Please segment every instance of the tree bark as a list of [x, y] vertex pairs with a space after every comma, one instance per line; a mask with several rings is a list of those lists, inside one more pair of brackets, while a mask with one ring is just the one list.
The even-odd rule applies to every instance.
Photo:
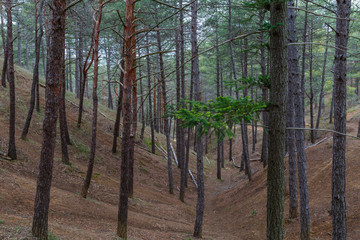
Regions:
[[287, 87], [287, 4], [285, 1], [275, 0], [270, 2], [270, 22], [271, 26], [278, 26], [270, 30], [270, 79], [271, 83], [270, 92], [269, 121], [269, 146], [268, 165], [267, 180], [268, 184], [267, 197], [267, 240], [283, 239], [284, 213], [284, 203], [285, 163], [284, 159], [285, 153], [286, 121], [286, 94], [278, 94], [281, 93], [286, 93]]
[[[347, 70], [346, 65], [347, 53], [346, 49], [348, 44], [350, 15], [351, 9], [351, 0], [344, 0], [342, 1], [337, 1], [337, 13], [335, 43], [336, 49], [335, 49], [334, 72], [334, 130], [341, 133], [346, 133], [346, 76]], [[335, 133], [333, 137], [333, 157], [332, 180], [332, 235], [334, 240], [346, 239], [346, 208], [345, 189], [346, 179], [345, 168], [346, 136]]]
[[119, 135], [120, 131], [121, 112], [123, 107], [123, 93], [124, 87], [123, 89], [124, 79], [124, 74], [123, 70], [125, 69], [125, 62], [123, 59], [125, 56], [125, 46], [123, 42], [121, 57], [121, 60], [120, 65], [121, 63], [121, 68], [120, 77], [119, 92], [117, 106], [116, 118], [114, 126], [113, 141], [112, 152], [115, 153], [117, 152], [117, 139]]
[[124, 90], [124, 107], [123, 130], [121, 161], [121, 181], [118, 217], [117, 234], [120, 238], [127, 239], [127, 225], [128, 207], [129, 185], [129, 175], [130, 171], [129, 167], [130, 133], [132, 116], [131, 107], [131, 91], [133, 82], [136, 81], [136, 70], [135, 66], [136, 50], [135, 27], [135, 18], [134, 14], [135, 10], [135, 0], [126, 0], [125, 21], [124, 35], [125, 41], [125, 61], [126, 61], [125, 65]]
[[[309, 97], [310, 113], [310, 128], [313, 129], [314, 129], [314, 100], [313, 81], [313, 48], [311, 43], [309, 46], [309, 77], [310, 93]], [[311, 130], [310, 133], [310, 140], [313, 145], [315, 142], [315, 131]], [[313, 38], [313, 25], [311, 21], [310, 35], [309, 38], [309, 42], [312, 42]]]
[[[43, 35], [42, 20], [41, 16], [43, 7], [44, 1], [40, 2], [39, 14], [38, 16], [37, 6], [37, 2], [36, 0], [35, 13], [35, 63], [33, 73], [33, 80], [31, 89], [31, 93], [30, 104], [28, 113], [24, 126], [21, 137], [21, 139], [25, 140], [29, 129], [32, 117], [33, 111], [35, 107], [36, 92], [36, 88], [38, 84], [39, 80], [39, 70], [40, 54], [41, 40]], [[38, 29], [37, 22], [39, 16], [39, 22], [40, 26]], [[40, 29], [40, 34], [39, 32]]]
[[50, 193], [52, 174], [54, 152], [56, 141], [56, 124], [58, 115], [59, 101], [59, 97], [61, 93], [61, 85], [62, 69], [58, 66], [63, 66], [65, 49], [65, 14], [66, 0], [53, 0], [52, 2], [51, 35], [50, 33], [51, 43], [49, 50], [50, 60], [46, 82], [46, 108], [43, 127], [43, 139], [40, 162], [39, 169], [34, 207], [34, 212], [32, 228], [32, 233], [35, 237], [43, 239], [48, 239], [48, 214], [50, 198]]
[[91, 147], [90, 156], [86, 177], [82, 188], [81, 195], [82, 197], [86, 198], [87, 196], [90, 185], [93, 169], [95, 158], [96, 148], [97, 126], [98, 99], [97, 92], [98, 81], [99, 61], [99, 46], [100, 30], [100, 26], [102, 18], [102, 12], [104, 5], [103, 0], [99, 0], [94, 21], [94, 30], [95, 28], [93, 39], [94, 39], [93, 50], [94, 66], [93, 89], [92, 97], [93, 99], [93, 109], [92, 130]]
[[[167, 148], [168, 171], [169, 191], [170, 195], [174, 193], [173, 175], [172, 170], [172, 162], [170, 136], [169, 120], [167, 116], [164, 119], [164, 130], [166, 138]], [[160, 75], [160, 79], [162, 86], [163, 104], [165, 108], [167, 104], [166, 83], [165, 78], [164, 66], [162, 52], [161, 38], [160, 31], [157, 31], [157, 43], [159, 55]], [[156, 14], [155, 16], [157, 24], [158, 22], [158, 18]], [[155, 13], [157, 14], [157, 9], [155, 9]], [[159, 27], [159, 25], [156, 26]]]
[[[327, 28], [327, 32], [326, 45], [325, 49], [323, 66], [322, 77], [320, 93], [319, 98], [319, 105], [317, 119], [315, 128], [318, 129], [319, 127], [323, 105], [324, 91], [325, 79], [326, 71], [326, 67], [328, 51], [329, 33], [329, 28]], [[317, 137], [317, 133], [315, 130], [315, 138]]]
[[7, 23], [7, 44], [8, 58], [7, 75], [9, 84], [10, 92], [10, 108], [9, 131], [9, 137], [8, 156], [13, 160], [17, 159], [17, 155], [15, 141], [15, 123], [16, 119], [15, 112], [15, 80], [14, 69], [13, 48], [13, 44], [12, 25], [11, 0], [6, 0]]
[[146, 46], [147, 56], [146, 58], [147, 62], [147, 71], [148, 79], [147, 77], [148, 83], [147, 81], [148, 87], [148, 100], [149, 114], [150, 112], [149, 117], [151, 132], [151, 151], [154, 155], [155, 153], [155, 142], [154, 123], [152, 107], [152, 103], [151, 90], [152, 90], [151, 85], [151, 72], [150, 57], [149, 53], [150, 55], [149, 45], [148, 47], [149, 42], [148, 35], [146, 35], [146, 42], [147, 48]]
[[[290, 197], [289, 206], [289, 218], [293, 219], [297, 217], [297, 210], [298, 206], [297, 195], [297, 180], [296, 157], [295, 134], [295, 130], [288, 129], [287, 132], [287, 142], [289, 157], [289, 199]], [[288, 48], [288, 84], [287, 107], [287, 127], [291, 127], [295, 126], [295, 120], [294, 97], [294, 87], [295, 81], [299, 81], [299, 73], [298, 56], [297, 47], [294, 45], [290, 45]], [[296, 19], [297, 15], [295, 10], [291, 8], [288, 8], [288, 27], [289, 31], [288, 40], [289, 43], [297, 43], [296, 30]], [[294, 1], [292, 0], [287, 2], [289, 7], [294, 7]]]
[[[202, 238], [202, 229], [205, 203], [204, 192], [204, 187], [203, 164], [203, 138], [200, 134], [200, 128], [198, 125], [196, 128], [197, 137], [196, 141], [197, 163], [197, 182], [198, 186], [197, 191], [198, 198], [197, 199], [196, 213], [196, 217], [193, 236], [198, 238]], [[191, 5], [191, 31], [192, 59], [192, 74], [194, 85], [194, 101], [201, 101], [201, 94], [199, 72], [199, 59], [198, 55], [197, 34], [197, 27], [198, 1], [194, 1]]]

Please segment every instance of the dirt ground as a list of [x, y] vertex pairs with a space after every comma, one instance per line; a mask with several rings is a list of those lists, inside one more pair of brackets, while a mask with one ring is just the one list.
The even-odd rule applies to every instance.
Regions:
[[[55, 157], [49, 216], [49, 230], [54, 239], [116, 239], [117, 214], [120, 183], [120, 155], [111, 153], [113, 120], [115, 117], [114, 112], [100, 106], [98, 141], [94, 173], [88, 198], [84, 199], [79, 194], [85, 175], [89, 154], [91, 121], [90, 104], [85, 105], [86, 112], [81, 130], [76, 127], [77, 108], [73, 103], [77, 103], [72, 94], [68, 98], [71, 102], [67, 102], [67, 115], [72, 143], [69, 147], [71, 166], [62, 165], [61, 158], [60, 142], [58, 138]], [[160, 153], [152, 154], [148, 151], [149, 133], [147, 129], [144, 142], [138, 141], [135, 150], [135, 169], [134, 197], [129, 200], [129, 239], [141, 240], [192, 239], [193, 225], [195, 220], [196, 188], [189, 178], [189, 186], [186, 190], [186, 203], [181, 203], [179, 199], [179, 189], [180, 171], [174, 164], [175, 195], [169, 195], [167, 188], [167, 162]], [[203, 230], [203, 238], [224, 240], [241, 239], [266, 239], [266, 171], [258, 161], [251, 161], [253, 181], [249, 182], [246, 176], [229, 162], [225, 151], [226, 165], [222, 172], [222, 180], [216, 180], [216, 141], [211, 141], [210, 150], [204, 162], [205, 172], [205, 214]], [[27, 113], [31, 74], [21, 69], [17, 69], [17, 104], [16, 141], [19, 159], [11, 162], [0, 157], [0, 239], [17, 239], [30, 238], [31, 227], [37, 175], [42, 138], [42, 121], [44, 109], [41, 113], [34, 113], [32, 124], [26, 141], [20, 140], [20, 135]], [[330, 133], [321, 133], [318, 140], [328, 138], [319, 145], [306, 149], [310, 203], [311, 223], [311, 239], [331, 239], [331, 218], [329, 214], [331, 201], [332, 138]], [[359, 140], [347, 138], [347, 183], [346, 187], [347, 209], [348, 239], [360, 239], [360, 176], [357, 171], [360, 167]], [[8, 89], [0, 88], [0, 152], [6, 152], [8, 135]], [[288, 196], [285, 195], [285, 239], [299, 239], [299, 219], [288, 219]], [[356, 135], [358, 120], [360, 116], [360, 107], [350, 110], [348, 116], [348, 134]], [[234, 145], [235, 162], [239, 162], [241, 152], [240, 141], [236, 139]], [[252, 160], [259, 158], [261, 143], [261, 128], [258, 132], [259, 138], [255, 153], [251, 155]], [[195, 155], [192, 154], [190, 168], [196, 174]], [[159, 134], [156, 140], [165, 147], [164, 137]], [[44, 89], [41, 89], [41, 106], [44, 106]]]

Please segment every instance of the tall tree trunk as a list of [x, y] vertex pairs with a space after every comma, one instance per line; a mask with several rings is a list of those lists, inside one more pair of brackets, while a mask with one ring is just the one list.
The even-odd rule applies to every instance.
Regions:
[[[145, 112], [144, 105], [143, 88], [142, 71], [140, 59], [138, 61], [139, 74], [140, 82], [140, 94], [141, 112], [141, 121], [142, 125], [140, 135], [140, 139], [144, 140], [145, 123]], [[140, 48], [138, 51], [139, 58], [141, 56], [140, 53]]]
[[72, 66], [71, 51], [70, 44], [69, 42], [68, 55], [68, 66], [69, 80], [68, 78], [69, 84], [69, 88], [70, 92], [73, 92], [72, 76]]
[[[166, 138], [167, 148], [168, 171], [169, 189], [169, 193], [172, 194], [174, 193], [173, 175], [172, 170], [172, 160], [171, 153], [170, 132], [169, 121], [168, 117], [164, 117], [164, 130]], [[167, 104], [166, 83], [165, 78], [164, 66], [162, 52], [161, 38], [160, 31], [157, 31], [157, 43], [159, 55], [160, 75], [160, 79], [162, 86], [163, 104], [165, 108]], [[158, 18], [156, 14], [155, 16], [157, 24], [158, 22]], [[157, 13], [157, 9], [155, 9], [155, 13]]]
[[[301, 92], [304, 96], [305, 94], [305, 61], [306, 55], [305, 57], [306, 51], [306, 44], [303, 44], [302, 53], [302, 59], [301, 78]], [[307, 13], [308, 7], [308, 1], [306, 1], [305, 6], [305, 13], [304, 26], [302, 38], [302, 42], [306, 42], [308, 18], [308, 11]], [[304, 103], [305, 98], [303, 96], [302, 99], [302, 106], [305, 106], [305, 101]], [[302, 110], [305, 111], [305, 108]], [[305, 123], [304, 124], [305, 126]]]
[[331, 124], [333, 123], [333, 119], [334, 103], [334, 87], [333, 85], [332, 95], [331, 104], [329, 116], [329, 123]]
[[[244, 162], [245, 166], [245, 172], [248, 176], [249, 181], [251, 181], [252, 177], [252, 175], [250, 165], [250, 160], [248, 142], [248, 130], [246, 123], [247, 124], [248, 123], [243, 120], [241, 126], [242, 145], [243, 149], [242, 156], [242, 161]], [[248, 56], [247, 51], [243, 54], [244, 60], [244, 68], [243, 74], [244, 78], [248, 78], [248, 71], [247, 67], [248, 63]], [[247, 87], [245, 86], [243, 94], [244, 98], [248, 95], [247, 91], [248, 91]], [[248, 45], [248, 40], [246, 39], [245, 38], [244, 43], [245, 44], [244, 48], [247, 49]]]
[[15, 112], [15, 84], [14, 67], [13, 50], [13, 46], [12, 23], [12, 14], [11, 10], [12, 6], [11, 7], [12, 1], [10, 0], [6, 0], [7, 23], [7, 44], [8, 58], [7, 75], [9, 84], [10, 92], [10, 108], [9, 131], [9, 135], [8, 156], [14, 161], [17, 157], [15, 141], [15, 123], [16, 119]]
[[[197, 191], [197, 195], [196, 218], [194, 228], [194, 232], [193, 236], [198, 238], [202, 238], [202, 229], [205, 203], [204, 194], [204, 187], [203, 164], [203, 138], [200, 134], [200, 126], [197, 126], [196, 129], [197, 137], [196, 141], [197, 163], [197, 182], [198, 186]], [[194, 101], [201, 101], [201, 94], [199, 72], [199, 59], [198, 55], [197, 32], [197, 27], [198, 1], [194, 1], [191, 5], [191, 29], [192, 61], [192, 74], [194, 85]]]
[[[39, 80], [39, 68], [40, 54], [41, 40], [43, 35], [42, 20], [41, 16], [44, 2], [43, 0], [40, 3], [39, 14], [38, 16], [37, 6], [37, 2], [36, 0], [35, 13], [35, 63], [33, 73], [33, 80], [31, 89], [31, 93], [30, 104], [28, 113], [24, 126], [21, 137], [21, 139], [25, 140], [29, 129], [32, 117], [33, 111], [35, 107], [36, 92], [36, 88], [38, 84]], [[39, 16], [39, 20], [40, 28], [38, 28], [37, 23], [38, 18]], [[40, 29], [40, 33], [38, 32]]]
[[[336, 20], [335, 50], [334, 71], [334, 130], [340, 133], [346, 133], [346, 76], [347, 70], [346, 66], [348, 38], [349, 36], [349, 29], [351, 6], [351, 0], [345, 0], [341, 1], [337, 1], [337, 14], [338, 18]], [[332, 180], [332, 233], [333, 239], [339, 240], [346, 239], [346, 212], [345, 187], [346, 181], [345, 168], [346, 136], [335, 133], [333, 137], [333, 157]]]
[[[289, 199], [290, 197], [289, 206], [289, 218], [296, 218], [297, 216], [298, 201], [297, 198], [297, 180], [296, 157], [295, 130], [289, 129], [287, 131], [287, 144], [289, 156]], [[296, 46], [290, 45], [288, 48], [288, 82], [287, 105], [287, 127], [294, 127], [295, 125], [294, 93], [294, 84], [299, 78], [298, 54]], [[293, 0], [287, 2], [290, 8], [288, 8], [288, 43], [297, 43], [296, 30], [296, 19], [297, 15], [295, 10], [291, 8], [295, 5]]]
[[148, 98], [149, 116], [150, 127], [151, 131], [151, 151], [154, 155], [155, 153], [155, 140], [154, 125], [154, 121], [152, 107], [152, 102], [151, 89], [152, 91], [151, 84], [151, 73], [150, 54], [150, 50], [148, 45], [149, 43], [148, 35], [146, 35], [146, 42], [147, 48], [146, 46], [147, 56], [146, 58], [147, 62], [147, 76]]
[[108, 102], [107, 104], [108, 108], [113, 109], [113, 100], [111, 88], [111, 50], [110, 45], [108, 45], [107, 52], [107, 59], [106, 57], [107, 63], [107, 69], [108, 87]]
[[98, 81], [99, 61], [99, 46], [100, 30], [100, 26], [102, 18], [102, 12], [104, 5], [102, 0], [98, 0], [98, 4], [94, 21], [94, 28], [93, 37], [94, 41], [93, 48], [94, 68], [93, 85], [93, 91], [92, 95], [93, 101], [93, 110], [92, 129], [91, 148], [90, 155], [90, 159], [89, 159], [87, 172], [83, 187], [82, 186], [81, 196], [85, 198], [87, 197], [88, 191], [90, 185], [93, 169], [95, 158], [96, 148], [97, 126], [98, 99], [97, 92]]
[[[309, 97], [310, 111], [310, 128], [313, 129], [314, 127], [314, 100], [313, 81], [313, 48], [311, 43], [309, 46], [309, 77], [310, 93]], [[311, 143], [315, 144], [315, 131], [311, 130], [310, 133], [310, 137]], [[311, 20], [311, 26], [310, 31], [309, 42], [312, 42], [313, 38], [313, 25]]]
[[[218, 28], [218, 24], [216, 24], [216, 30], [215, 28], [216, 34], [216, 78], [216, 85], [217, 97], [220, 97], [220, 56], [218, 44], [219, 44]], [[223, 162], [222, 155], [223, 140], [220, 140], [220, 134], [218, 134], [217, 137], [217, 179], [221, 179], [221, 163]]]
[[22, 66], [21, 61], [21, 32], [20, 15], [18, 14], [16, 14], [17, 22], [17, 40], [18, 46], [17, 44], [18, 52], [18, 65], [21, 66]]
[[61, 80], [62, 82], [61, 91], [61, 95], [59, 98], [59, 112], [60, 132], [61, 145], [62, 153], [62, 162], [65, 164], [70, 165], [70, 163], [67, 145], [68, 145], [68, 141], [70, 142], [68, 131], [66, 116], [65, 99], [65, 95], [66, 91], [65, 86], [65, 62]]
[[117, 106], [116, 118], [114, 126], [113, 141], [112, 152], [115, 153], [117, 152], [117, 139], [119, 135], [120, 131], [121, 112], [123, 107], [123, 93], [124, 87], [123, 89], [124, 80], [124, 76], [125, 62], [123, 59], [125, 56], [125, 46], [123, 42], [121, 57], [121, 61], [120, 63], [121, 65], [119, 86], [119, 90]]
[[76, 97], [79, 98], [80, 98], [80, 92], [81, 86], [80, 88], [81, 82], [80, 77], [81, 69], [81, 65], [79, 59], [79, 54], [80, 50], [79, 43], [79, 37], [80, 33], [78, 31], [78, 25], [77, 21], [74, 21], [74, 28], [75, 34], [74, 32], [75, 38], [75, 48], [76, 46], [75, 55], [75, 87]]
[[[327, 28], [326, 46], [325, 49], [323, 66], [322, 77], [320, 93], [319, 98], [319, 105], [317, 119], [315, 128], [318, 129], [319, 127], [321, 116], [323, 106], [322, 108], [322, 106], [324, 95], [324, 87], [325, 83], [326, 67], [328, 51], [329, 35], [329, 28]], [[315, 138], [317, 137], [317, 133], [315, 130]]]
[[269, 121], [269, 146], [268, 165], [267, 180], [268, 184], [267, 189], [267, 240], [283, 239], [284, 214], [284, 203], [285, 163], [284, 159], [285, 153], [286, 121], [286, 101], [287, 79], [287, 2], [279, 0], [275, 0], [270, 2], [270, 24], [277, 27], [270, 29], [270, 61], [271, 65], [270, 70], [270, 79], [271, 83], [270, 92]]
[[[77, 126], [79, 128], [81, 127], [83, 108], [83, 104], [85, 92], [87, 84], [87, 73], [91, 66], [94, 60], [94, 53], [93, 48], [94, 44], [95, 28], [93, 28], [91, 43], [89, 49], [85, 62], [82, 65], [82, 50], [83, 48], [82, 43], [83, 45], [82, 36], [82, 32], [80, 27], [79, 38], [79, 66], [81, 66], [81, 68], [79, 72], [80, 76], [80, 91], [79, 108]], [[89, 63], [89, 60], [91, 54], [91, 59]]]
[[[268, 160], [268, 133], [269, 119], [269, 115], [268, 111], [263, 111], [262, 115], [263, 125], [263, 133], [262, 144], [261, 159], [261, 163], [262, 161], [264, 167], [266, 167]], [[266, 64], [265, 49], [264, 47], [260, 49], [261, 62], [260, 63], [262, 76], [265, 77], [267, 73], [266, 70]], [[262, 100], [266, 102], [267, 100], [268, 102], [268, 90], [267, 86], [262, 86]], [[264, 20], [265, 14], [264, 10], [261, 10], [259, 16], [259, 23], [260, 27], [263, 24]], [[264, 33], [260, 33], [260, 40], [262, 44], [266, 44], [265, 43]]]
[[48, 214], [50, 198], [50, 191], [51, 183], [54, 152], [56, 141], [56, 126], [58, 114], [59, 101], [59, 97], [61, 93], [61, 83], [62, 71], [64, 61], [65, 45], [65, 14], [66, 0], [53, 0], [51, 9], [52, 13], [51, 28], [51, 44], [49, 50], [50, 60], [48, 72], [46, 80], [46, 95], [47, 99], [45, 108], [46, 108], [43, 127], [43, 139], [40, 162], [39, 169], [34, 207], [34, 212], [32, 228], [32, 233], [35, 237], [43, 239], [48, 239]]
[[[297, 157], [298, 165], [299, 191], [300, 189], [300, 220], [301, 228], [300, 239], [309, 239], [310, 229], [309, 199], [307, 179], [306, 159], [305, 152], [305, 135], [304, 130], [296, 130], [295, 136], [296, 140]], [[302, 81], [300, 77], [300, 72], [298, 60], [298, 52], [296, 46], [291, 46], [291, 57], [293, 60], [292, 66], [294, 90], [295, 121], [295, 127], [301, 129], [305, 127], [304, 120], [304, 94], [302, 86]], [[298, 40], [295, 37], [294, 41]], [[294, 27], [294, 31], [296, 30]]]
[[120, 189], [118, 218], [117, 235], [121, 238], [127, 239], [127, 226], [128, 206], [129, 184], [129, 175], [130, 171], [129, 166], [130, 133], [132, 116], [131, 115], [131, 93], [132, 85], [136, 80], [136, 70], [135, 66], [136, 50], [135, 27], [135, 19], [134, 15], [135, 5], [135, 0], [126, 0], [125, 23], [124, 33], [126, 54], [125, 72], [124, 91], [124, 108], [123, 131], [121, 161], [121, 185]]
[[6, 40], [6, 44], [3, 45], [5, 46], [4, 53], [3, 67], [1, 79], [2, 85], [4, 87], [6, 87], [7, 72], [8, 68], [8, 60], [9, 54], [8, 47], [7, 42], [8, 44], [8, 40]]

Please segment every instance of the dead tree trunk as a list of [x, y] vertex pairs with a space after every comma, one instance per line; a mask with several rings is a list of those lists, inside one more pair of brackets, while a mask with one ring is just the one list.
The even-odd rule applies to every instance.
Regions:
[[56, 141], [56, 126], [58, 114], [59, 101], [59, 97], [61, 94], [61, 85], [62, 69], [58, 68], [64, 63], [65, 43], [65, 16], [66, 0], [53, 0], [51, 9], [52, 13], [51, 24], [51, 42], [49, 50], [49, 62], [50, 60], [46, 82], [46, 97], [47, 97], [45, 114], [43, 128], [43, 139], [40, 162], [39, 169], [34, 207], [34, 212], [32, 228], [32, 233], [36, 238], [47, 239], [48, 237], [48, 214], [50, 198], [50, 191], [51, 183], [54, 152]]

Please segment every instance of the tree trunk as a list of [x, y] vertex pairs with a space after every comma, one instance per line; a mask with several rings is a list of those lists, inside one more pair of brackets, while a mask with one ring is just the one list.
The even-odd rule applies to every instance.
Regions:
[[[66, 93], [65, 86], [65, 75], [63, 70], [61, 82], [62, 81], [61, 91], [61, 95], [59, 98], [59, 112], [60, 132], [61, 145], [62, 153], [62, 162], [65, 164], [70, 165], [68, 150], [67, 145], [68, 145], [68, 141], [67, 137], [69, 136], [68, 131], [66, 116], [65, 99], [65, 91]], [[65, 70], [65, 61], [63, 64], [63, 69], [64, 71]]]
[[[300, 220], [301, 228], [300, 239], [309, 239], [310, 235], [310, 225], [309, 202], [309, 197], [307, 179], [306, 159], [305, 152], [305, 135], [304, 130], [296, 130], [295, 136], [296, 140], [297, 157], [298, 165], [299, 191], [300, 189]], [[300, 72], [298, 58], [298, 52], [297, 47], [294, 45], [288, 48], [291, 54], [292, 63], [291, 68], [293, 80], [294, 88], [295, 123], [295, 127], [300, 128], [300, 129], [305, 127], [304, 122], [304, 94], [302, 86], [302, 81], [300, 78]], [[294, 26], [293, 35], [295, 38], [294, 34], [296, 30]], [[296, 43], [297, 39], [293, 38]]]
[[284, 214], [284, 203], [285, 163], [284, 159], [285, 153], [286, 121], [286, 101], [287, 79], [287, 4], [285, 1], [275, 0], [270, 2], [270, 24], [277, 27], [270, 30], [270, 79], [271, 83], [270, 92], [269, 121], [269, 146], [268, 165], [267, 180], [268, 184], [267, 191], [267, 240], [283, 239]]
[[334, 87], [333, 85], [332, 97], [331, 102], [331, 106], [329, 116], [329, 123], [332, 124], [333, 122], [333, 118], [334, 102]]
[[87, 172], [83, 187], [82, 186], [81, 196], [85, 198], [87, 197], [88, 191], [90, 185], [93, 169], [95, 158], [96, 148], [97, 126], [98, 99], [97, 92], [98, 81], [99, 61], [99, 48], [100, 26], [102, 18], [102, 12], [104, 5], [102, 0], [98, 0], [98, 8], [96, 11], [96, 16], [94, 20], [94, 27], [95, 31], [93, 32], [94, 36], [93, 37], [94, 41], [93, 48], [94, 68], [93, 87], [93, 110], [92, 129], [91, 148], [90, 155], [90, 159], [89, 159]]
[[[303, 44], [302, 53], [302, 61], [301, 80], [301, 92], [304, 96], [305, 92], [305, 62], [306, 44]], [[307, 28], [308, 14], [307, 9], [308, 11], [308, 1], [306, 1], [305, 6], [305, 13], [304, 26], [302, 38], [302, 42], [306, 42]], [[304, 97], [302, 97], [302, 106], [305, 106]], [[305, 108], [302, 110], [305, 111]], [[304, 124], [305, 126], [305, 123]]]
[[[297, 210], [298, 206], [297, 195], [297, 180], [296, 157], [295, 134], [295, 130], [288, 129], [287, 132], [287, 144], [289, 156], [289, 211], [289, 218], [292, 219], [297, 217]], [[299, 76], [298, 58], [297, 47], [294, 45], [289, 45], [288, 48], [288, 83], [287, 106], [287, 127], [294, 127], [295, 125], [294, 93], [294, 83], [298, 80]], [[293, 8], [288, 8], [288, 27], [289, 31], [288, 40], [289, 43], [297, 43], [296, 30], [296, 12]], [[294, 1], [292, 0], [287, 2], [289, 7], [294, 7]]]
[[135, 0], [126, 0], [125, 20], [126, 19], [124, 30], [125, 46], [125, 62], [124, 91], [124, 107], [123, 132], [121, 158], [121, 185], [120, 189], [118, 218], [117, 235], [121, 238], [127, 239], [127, 226], [128, 206], [129, 184], [129, 175], [130, 171], [129, 166], [130, 133], [132, 116], [131, 118], [131, 93], [132, 85], [136, 79], [136, 75], [135, 60], [136, 56], [135, 23], [134, 11], [135, 9]]
[[[117, 152], [117, 139], [119, 135], [120, 127], [121, 113], [123, 106], [123, 95], [124, 87], [123, 89], [124, 79], [124, 74], [123, 70], [120, 70], [120, 77], [119, 92], [117, 106], [116, 118], [114, 126], [113, 141], [112, 152], [115, 153]], [[125, 56], [125, 46], [123, 42], [121, 57], [121, 69], [125, 69], [125, 62], [122, 58], [126, 57]]]
[[[329, 34], [329, 28], [328, 26], [327, 31], [326, 46], [324, 56], [323, 68], [322, 75], [321, 88], [319, 98], [319, 103], [318, 114], [315, 128], [318, 129], [319, 127], [321, 116], [322, 110], [322, 106], [324, 95], [324, 90], [325, 80], [326, 70], [327, 56], [328, 52]], [[317, 133], [315, 130], [315, 138], [317, 137]]]
[[[140, 139], [144, 140], [145, 123], [145, 112], [144, 105], [143, 88], [142, 71], [140, 59], [137, 61], [139, 61], [138, 66], [139, 70], [140, 86], [140, 91], [141, 113], [141, 120], [142, 124], [140, 136]], [[139, 49], [138, 54], [140, 57], [140, 51]]]
[[15, 141], [15, 123], [16, 119], [15, 112], [15, 81], [14, 70], [13, 49], [13, 45], [12, 24], [11, 1], [12, 0], [6, 0], [7, 23], [7, 44], [8, 58], [7, 75], [9, 84], [10, 92], [10, 108], [9, 131], [9, 137], [8, 156], [13, 160], [17, 159], [17, 155]]
[[21, 61], [21, 32], [20, 15], [18, 14], [16, 14], [17, 20], [17, 40], [18, 46], [17, 44], [18, 52], [18, 65], [21, 66], [22, 66]]
[[[28, 113], [22, 133], [21, 138], [21, 139], [25, 140], [29, 129], [32, 117], [33, 111], [35, 107], [36, 92], [36, 88], [38, 84], [39, 80], [39, 68], [40, 54], [41, 40], [43, 35], [42, 20], [41, 16], [43, 7], [44, 1], [41, 1], [40, 4], [39, 14], [38, 16], [37, 6], [35, 8], [35, 63], [33, 73], [33, 80], [31, 89], [31, 93], [30, 104]], [[40, 32], [38, 35], [38, 31], [37, 20], [39, 16]], [[36, 4], [37, 5], [37, 1]]]
[[[169, 189], [169, 193], [172, 194], [175, 192], [173, 190], [174, 186], [173, 182], [172, 163], [171, 151], [170, 134], [169, 121], [168, 117], [165, 117], [164, 126], [164, 130], [166, 138], [167, 148], [168, 171]], [[165, 107], [167, 104], [166, 83], [165, 79], [164, 66], [162, 53], [162, 49], [160, 31], [157, 31], [157, 43], [159, 55], [160, 75], [160, 80], [162, 84], [162, 87], [163, 103]], [[157, 15], [157, 9], [155, 9], [155, 13], [156, 22], [158, 22]]]
[[[262, 115], [263, 123], [263, 136], [262, 143], [261, 160], [262, 163], [265, 168], [267, 166], [268, 158], [268, 134], [269, 118], [269, 114], [267, 111], [263, 111]], [[261, 73], [264, 78], [267, 74], [266, 69], [265, 48], [264, 47], [260, 49], [261, 63], [260, 61]], [[262, 99], [264, 102], [268, 101], [268, 90], [267, 86], [262, 86]], [[259, 26], [263, 25], [265, 14], [264, 10], [261, 10], [259, 16]], [[260, 40], [263, 45], [265, 42], [264, 33], [260, 33]]]
[[34, 207], [34, 212], [32, 228], [32, 233], [35, 237], [43, 239], [48, 239], [48, 214], [50, 198], [50, 191], [52, 175], [53, 160], [56, 141], [56, 126], [58, 114], [59, 101], [59, 97], [61, 93], [61, 83], [62, 71], [61, 66], [63, 66], [65, 49], [65, 14], [66, 0], [53, 0], [52, 3], [51, 38], [51, 44], [49, 50], [50, 60], [48, 72], [46, 80], [46, 95], [47, 99], [45, 108], [46, 108], [43, 127], [43, 139], [40, 162], [39, 169]]
[[[313, 49], [312, 44], [309, 44], [309, 75], [310, 93], [309, 97], [310, 111], [310, 128], [313, 129], [314, 127], [314, 100], [313, 81]], [[316, 143], [315, 142], [315, 131], [311, 130], [310, 133], [310, 139], [312, 144]], [[309, 42], [312, 42], [313, 38], [313, 25], [311, 21], [310, 35], [309, 38]]]
[[71, 51], [70, 44], [69, 42], [68, 55], [68, 66], [69, 80], [68, 78], [69, 84], [69, 88], [70, 92], [73, 92], [72, 76], [72, 66]]
[[[196, 141], [197, 163], [197, 182], [198, 186], [197, 191], [197, 195], [196, 217], [193, 236], [198, 238], [202, 238], [202, 229], [205, 203], [204, 194], [204, 187], [203, 164], [203, 139], [200, 133], [200, 126], [197, 126], [196, 129], [197, 137]], [[192, 56], [192, 74], [194, 85], [194, 101], [201, 101], [201, 94], [199, 72], [199, 59], [198, 55], [197, 34], [197, 22], [198, 2], [194, 1], [191, 5], [191, 34]]]
[[146, 35], [146, 42], [147, 48], [146, 46], [147, 55], [146, 60], [147, 58], [147, 63], [148, 87], [148, 100], [149, 114], [150, 112], [149, 117], [151, 132], [151, 151], [154, 155], [155, 153], [155, 142], [154, 123], [152, 107], [152, 103], [151, 90], [152, 90], [151, 85], [151, 72], [150, 59], [150, 55], [149, 57], [150, 52], [148, 44], [149, 42], [148, 35]]
[[108, 108], [113, 109], [113, 100], [111, 88], [111, 50], [110, 46], [108, 46], [107, 53], [107, 68], [108, 88], [108, 102], [107, 104]]
[[[341, 133], [346, 133], [346, 76], [347, 70], [346, 66], [348, 38], [349, 36], [349, 22], [351, 7], [351, 1], [349, 0], [337, 1], [337, 14], [338, 18], [336, 20], [335, 50], [334, 71], [334, 130]], [[346, 240], [346, 214], [345, 185], [346, 181], [345, 168], [346, 136], [334, 133], [333, 140], [333, 157], [332, 180], [332, 233], [333, 239], [339, 240], [342, 239]]]

